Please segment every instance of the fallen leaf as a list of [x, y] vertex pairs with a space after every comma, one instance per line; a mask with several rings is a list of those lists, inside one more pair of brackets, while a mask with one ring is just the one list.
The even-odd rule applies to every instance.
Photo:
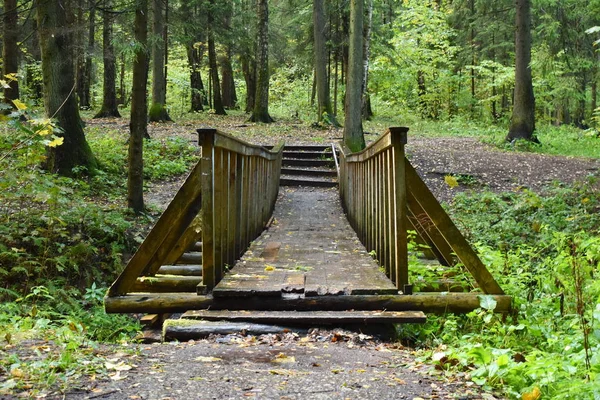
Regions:
[[266, 265], [264, 269], [266, 271], [274, 271], [277, 269], [274, 266], [270, 265]]
[[538, 400], [541, 396], [541, 390], [537, 386], [533, 388], [531, 392], [529, 392], [523, 393], [522, 398], [522, 400]]
[[272, 361], [272, 362], [279, 363], [294, 363], [295, 361], [295, 357], [291, 356], [288, 356], [283, 353], [279, 353]]
[[448, 186], [452, 189], [458, 186], [459, 186], [459, 184], [456, 178], [450, 175], [446, 175], [444, 178], [444, 180]]

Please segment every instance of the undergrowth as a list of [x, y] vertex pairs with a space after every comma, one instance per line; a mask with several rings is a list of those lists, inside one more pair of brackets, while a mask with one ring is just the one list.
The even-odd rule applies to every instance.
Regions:
[[486, 389], [500, 390], [511, 398], [526, 399], [596, 399], [600, 397], [600, 283], [597, 279], [600, 263], [600, 195], [595, 180], [590, 181], [574, 187], [556, 186], [543, 196], [524, 190], [499, 195], [491, 193], [458, 195], [450, 208], [453, 218], [476, 246], [482, 259], [508, 295], [513, 297], [514, 312], [509, 316], [494, 314], [495, 303], [492, 297], [481, 296], [481, 308], [466, 315], [429, 316], [424, 327], [404, 328], [398, 333], [420, 347], [420, 360], [434, 363], [437, 373], [471, 380]]

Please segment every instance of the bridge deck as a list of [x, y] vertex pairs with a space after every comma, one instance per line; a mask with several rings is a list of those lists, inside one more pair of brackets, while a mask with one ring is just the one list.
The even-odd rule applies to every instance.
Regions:
[[281, 188], [275, 209], [271, 226], [256, 239], [244, 255], [213, 290], [213, 297], [279, 296], [284, 298], [335, 295], [398, 294], [398, 290], [379, 268], [377, 264], [367, 252], [348, 222], [342, 210], [337, 189], [297, 188]]

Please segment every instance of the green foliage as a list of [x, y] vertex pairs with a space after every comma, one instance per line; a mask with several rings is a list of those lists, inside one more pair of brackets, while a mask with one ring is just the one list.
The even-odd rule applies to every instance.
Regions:
[[600, 320], [600, 285], [596, 278], [600, 264], [600, 238], [594, 233], [600, 230], [600, 196], [592, 181], [573, 188], [556, 187], [543, 197], [526, 190], [500, 195], [489, 193], [458, 195], [451, 207], [451, 213], [476, 244], [482, 259], [507, 293], [514, 298], [514, 314], [507, 316], [493, 314], [495, 303], [490, 296], [480, 296], [481, 308], [463, 316], [447, 315], [430, 318], [423, 329], [403, 328], [399, 333], [422, 346], [421, 359], [434, 363], [437, 374], [459, 373], [486, 389], [503, 391], [511, 398], [535, 398], [537, 392], [544, 398], [571, 399], [592, 399], [600, 397], [600, 332], [597, 327]]
[[[95, 283], [82, 294], [76, 290], [68, 292], [63, 289], [40, 286], [33, 287], [29, 293], [12, 301], [0, 303], [0, 339], [5, 342], [0, 351], [0, 372], [8, 378], [0, 383], [0, 396], [18, 394], [28, 397], [46, 396], [51, 392], [57, 391], [61, 392], [80, 384], [84, 376], [108, 376], [110, 366], [97, 341], [126, 343], [140, 328], [137, 321], [125, 315], [108, 315], [103, 312], [102, 298], [106, 289], [97, 287]], [[126, 347], [120, 351], [131, 352]], [[83, 298], [82, 302], [74, 298]]]

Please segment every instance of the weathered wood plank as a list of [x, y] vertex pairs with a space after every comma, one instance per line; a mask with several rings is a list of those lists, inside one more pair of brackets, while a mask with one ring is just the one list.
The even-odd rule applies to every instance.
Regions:
[[485, 293], [494, 294], [504, 294], [503, 290], [498, 284], [481, 261], [470, 245], [435, 198], [429, 189], [419, 176], [414, 168], [407, 159], [405, 159], [407, 188], [417, 200], [423, 209], [451, 247], [456, 255], [471, 274], [480, 287]]
[[271, 262], [276, 260], [281, 246], [281, 242], [268, 242], [265, 247], [260, 256], [261, 257], [267, 262]]
[[161, 266], [157, 273], [163, 275], [172, 275], [193, 276], [202, 276], [202, 265], [186, 265], [182, 264], [180, 265], [165, 265]]
[[203, 254], [202, 267], [203, 265], [203, 285], [211, 290], [216, 284], [215, 257], [215, 215], [214, 210], [215, 206], [214, 199], [214, 138], [217, 130], [212, 130], [198, 130], [199, 136], [199, 143], [202, 148], [202, 157], [201, 162], [203, 169], [201, 183], [203, 190], [201, 215], [202, 217], [202, 232]]
[[141, 277], [137, 278], [136, 283], [131, 287], [131, 292], [167, 293], [178, 292], [196, 292], [196, 286], [201, 282], [202, 278], [199, 276], [167, 276], [157, 275], [150, 277]]
[[165, 341], [173, 340], [182, 341], [195, 340], [204, 338], [210, 335], [224, 335], [235, 334], [243, 332], [246, 335], [279, 334], [292, 331], [303, 332], [302, 330], [279, 326], [239, 322], [227, 322], [183, 320], [171, 320], [165, 325], [163, 339]]
[[181, 318], [211, 321], [227, 320], [226, 321], [265, 323], [274, 323], [295, 325], [297, 324], [317, 326], [323, 324], [363, 324], [394, 323], [423, 323], [427, 320], [424, 313], [420, 311], [303, 311], [246, 311], [218, 310], [191, 310], [183, 314]]
[[[162, 294], [143, 294], [105, 297], [105, 308], [108, 313], [128, 313], [141, 312], [150, 313], [173, 312], [184, 312], [190, 310], [210, 309], [215, 310], [269, 310], [278, 311], [295, 310], [299, 311], [322, 310], [376, 310], [399, 311], [422, 311], [426, 313], [464, 313], [472, 311], [480, 307], [479, 295], [458, 293], [438, 294], [392, 295], [338, 296], [319, 296], [307, 298], [301, 297], [291, 299], [272, 297], [249, 297], [240, 302], [238, 298], [216, 298], [185, 293], [166, 293]], [[506, 313], [511, 311], [512, 297], [505, 295], [490, 295], [497, 303], [495, 312]]]
[[156, 260], [155, 256], [160, 247], [169, 236], [174, 240], [170, 247], [176, 242], [198, 213], [202, 201], [200, 181], [203, 175], [202, 163], [198, 162], [163, 214], [159, 219], [126, 267], [110, 288], [108, 292], [110, 296], [126, 294], [137, 279], [153, 260], [161, 263], [165, 260]]
[[[186, 251], [190, 251], [192, 252], [195, 250], [190, 250], [190, 247], [194, 247], [199, 240], [201, 240], [201, 219], [199, 215], [197, 215], [192, 222], [184, 232], [183, 234], [169, 252], [163, 263], [166, 264], [175, 264]], [[201, 263], [201, 259], [200, 261], [197, 263]]]

